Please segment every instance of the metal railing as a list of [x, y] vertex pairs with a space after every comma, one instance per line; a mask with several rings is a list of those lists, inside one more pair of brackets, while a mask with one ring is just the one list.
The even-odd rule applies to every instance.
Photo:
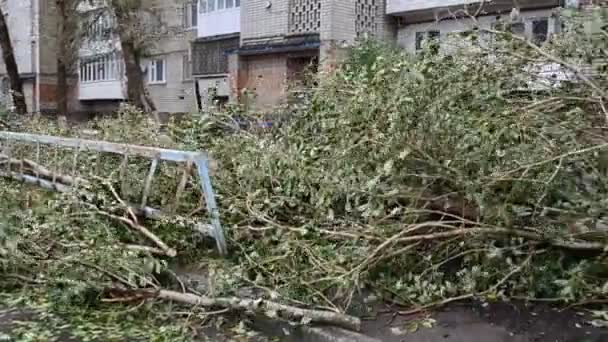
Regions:
[[[204, 225], [215, 240], [219, 254], [227, 255], [227, 246], [224, 233], [220, 221], [219, 211], [211, 181], [209, 167], [209, 159], [206, 153], [176, 150], [92, 140], [0, 131], [0, 158], [8, 160], [6, 168], [0, 174], [6, 176], [54, 190], [64, 192], [68, 191], [78, 180], [77, 168], [79, 154], [85, 151], [92, 151], [123, 156], [123, 160], [119, 167], [120, 176], [123, 181], [126, 176], [127, 164], [130, 157], [143, 157], [151, 160], [150, 166], [145, 179], [141, 200], [135, 209], [149, 217], [159, 217], [163, 215], [159, 209], [154, 209], [147, 206], [151, 185], [161, 161], [165, 161], [186, 164], [182, 171], [182, 175], [175, 193], [175, 203], [177, 203], [184, 190], [193, 166], [199, 178], [211, 224]], [[65, 176], [40, 166], [34, 175], [12, 172], [10, 159], [18, 160], [22, 162], [28, 162], [32, 165], [40, 165], [40, 145], [46, 145], [71, 150], [73, 154], [73, 163], [71, 175]], [[12, 154], [13, 146], [18, 143], [23, 143], [34, 146], [36, 155], [33, 161], [28, 161]], [[60, 177], [69, 178], [68, 182], [60, 182]], [[46, 179], [40, 176], [40, 172], [47, 175]]]

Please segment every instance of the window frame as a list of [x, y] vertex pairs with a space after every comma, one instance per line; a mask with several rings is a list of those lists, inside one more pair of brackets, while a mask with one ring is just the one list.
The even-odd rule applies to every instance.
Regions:
[[415, 31], [415, 51], [418, 52], [424, 50], [425, 44], [433, 40], [437, 42], [437, 44], [441, 44], [441, 31], [438, 29], [431, 29], [433, 30], [421, 31]]
[[193, 70], [192, 59], [189, 53], [184, 53], [182, 56], [182, 81], [189, 81], [193, 80]]
[[[148, 62], [148, 84], [156, 84], [161, 85], [167, 83], [167, 63], [166, 58], [154, 58]], [[157, 79], [158, 73], [158, 62], [162, 62], [162, 80]]]
[[190, 0], [182, 5], [181, 9], [181, 13], [179, 14], [182, 18], [182, 25], [183, 29], [188, 30], [192, 30], [197, 29], [198, 25], [199, 4], [199, 0]]
[[191, 15], [190, 20], [189, 25], [190, 23], [190, 28], [197, 28], [198, 26], [198, 21], [199, 5], [198, 0], [194, 0], [188, 7], [188, 13]]
[[[241, 1], [239, 0], [197, 0], [198, 4], [198, 12], [204, 14], [210, 14], [235, 9], [241, 7]], [[223, 5], [220, 7], [220, 3]], [[230, 2], [231, 6], [228, 6]]]
[[[531, 18], [530, 21], [531, 28], [530, 39], [533, 43], [539, 46], [542, 45], [548, 41], [551, 34], [550, 26], [551, 22], [549, 17], [538, 17], [536, 18]], [[535, 30], [539, 24], [544, 23], [545, 27], [545, 31], [542, 35], [544, 35], [541, 40], [541, 35], [536, 33]]]

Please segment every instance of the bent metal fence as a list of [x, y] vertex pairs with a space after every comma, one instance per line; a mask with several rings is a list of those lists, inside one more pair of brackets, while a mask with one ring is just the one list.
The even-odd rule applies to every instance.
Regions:
[[[219, 253], [223, 255], [227, 254], [227, 246], [210, 177], [209, 159], [206, 153], [176, 150], [92, 140], [0, 131], [0, 176], [6, 177], [60, 192], [67, 192], [78, 186], [78, 181], [86, 181], [81, 176], [86, 171], [101, 174], [116, 173], [121, 183], [120, 189], [121, 197], [137, 198], [136, 204], [128, 205], [140, 215], [153, 219], [159, 219], [177, 211], [181, 204], [189, 201], [182, 198], [187, 191], [200, 193], [199, 207], [191, 211], [190, 216], [205, 209], [210, 223], [196, 222], [197, 230], [211, 236], [215, 240]], [[154, 208], [149, 205], [154, 182], [175, 185], [175, 192], [171, 192], [171, 199], [164, 198], [156, 201], [168, 208]], [[113, 170], [103, 168], [101, 154], [113, 155]], [[174, 173], [165, 172], [158, 175], [161, 162], [171, 163], [177, 166]], [[129, 178], [139, 178], [142, 182], [140, 191], [133, 191], [128, 188]], [[140, 167], [142, 159], [149, 161], [149, 167], [145, 168], [140, 178], [132, 171]]]

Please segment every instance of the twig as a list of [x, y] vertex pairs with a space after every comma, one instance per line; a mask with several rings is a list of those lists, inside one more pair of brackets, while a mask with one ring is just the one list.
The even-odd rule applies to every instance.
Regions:
[[[143, 235], [156, 244], [160, 249], [164, 251], [164, 254], [170, 257], [175, 257], [177, 254], [176, 250], [169, 247], [159, 238], [145, 227], [134, 222], [126, 217], [122, 217], [108, 213], [102, 210], [98, 209], [96, 212], [101, 215], [124, 223], [130, 227], [138, 231]], [[87, 205], [94, 207], [94, 206], [84, 203]]]
[[35, 284], [40, 285], [48, 283], [45, 281], [32, 278], [21, 275], [15, 274], [3, 274], [4, 277], [16, 279], [27, 283]]
[[0, 154], [0, 159], [6, 160], [14, 165], [23, 165], [37, 177], [42, 177], [50, 180], [54, 180], [64, 185], [71, 186], [77, 183], [84, 184], [88, 184], [88, 182], [84, 179], [74, 177], [54, 172], [35, 162], [31, 160], [27, 159], [20, 159], [8, 158], [8, 156], [4, 154]]
[[511, 33], [497, 30], [480, 27], [480, 30], [486, 32], [501, 35], [507, 35], [512, 38], [516, 40], [520, 41], [524, 43], [529, 47], [544, 57], [556, 63], [561, 65], [569, 70], [574, 73], [577, 78], [578, 78], [599, 94], [602, 98], [608, 98], [608, 93], [600, 85], [596, 84], [593, 80], [588, 77], [577, 67], [549, 53], [526, 38], [515, 35]]
[[528, 170], [532, 168], [540, 166], [574, 156], [588, 153], [608, 148], [608, 142], [603, 144], [597, 145], [582, 149], [574, 151], [570, 151], [566, 153], [544, 160], [529, 164], [524, 165], [519, 167], [503, 173], [502, 176], [507, 175], [523, 170]]
[[132, 288], [136, 288], [137, 286], [126, 279], [114, 273], [104, 269], [97, 265], [89, 263], [84, 261], [78, 260], [72, 260], [72, 262], [80, 265], [83, 266], [94, 269], [119, 282]]
[[165, 251], [158, 248], [148, 246], [138, 245], [129, 244], [125, 244], [124, 247], [130, 250], [141, 252], [149, 253], [155, 255], [161, 255], [165, 256], [166, 252]]
[[490, 288], [484, 291], [477, 293], [471, 293], [465, 294], [458, 296], [445, 299], [414, 309], [403, 311], [399, 311], [399, 315], [410, 315], [433, 308], [441, 307], [453, 302], [460, 301], [473, 298], [477, 296], [482, 296], [491, 292], [494, 292], [514, 275], [522, 271], [524, 267], [528, 265], [531, 260], [533, 256], [544, 252], [543, 250], [538, 252], [532, 253], [519, 265], [512, 270], [495, 284]]
[[[362, 270], [368, 267], [373, 261], [379, 253], [390, 245], [402, 239], [406, 235], [417, 230], [427, 227], [431, 227], [444, 226], [445, 224], [440, 222], [436, 222], [425, 222], [418, 224], [412, 225], [408, 228], [403, 230], [397, 234], [390, 238], [380, 245], [372, 252], [370, 256], [360, 264], [352, 270], [343, 276], [347, 276], [354, 273]], [[416, 239], [411, 241], [417, 241]]]
[[514, 275], [522, 271], [524, 267], [528, 265], [530, 262], [533, 256], [544, 253], [546, 251], [542, 250], [541, 251], [537, 251], [529, 254], [529, 255], [522, 263], [512, 270], [506, 275], [498, 282], [489, 289], [481, 293], [484, 294], [495, 291], [507, 281]]
[[566, 310], [576, 307], [594, 305], [601, 305], [608, 304], [608, 299], [597, 299], [593, 300], [586, 300], [571, 304], [572, 305], [570, 305], [563, 309]]
[[453, 302], [471, 299], [476, 295], [471, 293], [449, 298], [436, 302], [414, 309], [403, 311], [397, 312], [401, 315], [407, 316], [411, 315], [434, 308], [442, 307]]
[[599, 102], [600, 107], [602, 110], [604, 114], [606, 120], [606, 124], [608, 124], [608, 110], [605, 105], [602, 99], [600, 99]]
[[518, 229], [511, 229], [495, 227], [487, 228], [467, 228], [452, 230], [452, 231], [412, 236], [399, 238], [396, 242], [403, 243], [417, 241], [425, 241], [448, 238], [457, 236], [472, 235], [478, 234], [483, 235], [511, 236], [524, 238], [530, 240], [548, 244], [554, 247], [571, 250], [595, 252], [603, 252], [607, 245], [603, 243], [569, 241], [558, 239], [545, 237], [539, 234]]

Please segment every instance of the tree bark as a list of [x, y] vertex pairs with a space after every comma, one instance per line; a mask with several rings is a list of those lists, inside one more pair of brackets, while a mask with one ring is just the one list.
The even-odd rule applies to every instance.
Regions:
[[66, 61], [68, 57], [68, 47], [69, 37], [66, 36], [69, 34], [67, 27], [68, 15], [65, 0], [56, 0], [56, 3], [59, 16], [58, 33], [59, 37], [58, 42], [57, 71], [57, 114], [60, 115], [66, 116], [68, 111], [68, 84], [67, 80], [68, 74], [68, 69]]
[[139, 23], [133, 21], [140, 20], [133, 13], [140, 9], [137, 2], [133, 4], [126, 4], [119, 0], [112, 0], [111, 3], [117, 21], [118, 33], [121, 43], [122, 52], [125, 65], [127, 80], [127, 93], [128, 101], [134, 106], [144, 111], [150, 112], [154, 112], [156, 109], [152, 101], [146, 93], [143, 75], [141, 68], [141, 52], [136, 43], [135, 35], [138, 34], [134, 29]]
[[127, 37], [123, 38], [123, 34], [120, 34], [122, 52], [125, 64], [127, 80], [127, 94], [129, 102], [134, 106], [142, 110], [145, 110], [144, 97], [144, 91], [143, 76], [140, 64], [140, 59], [134, 45]]
[[0, 9], [0, 47], [2, 50], [3, 58], [9, 79], [12, 93], [13, 103], [18, 114], [27, 114], [27, 108], [23, 88], [23, 84], [19, 74], [18, 67], [15, 59], [14, 52], [7, 23], [6, 22], [4, 13]]

